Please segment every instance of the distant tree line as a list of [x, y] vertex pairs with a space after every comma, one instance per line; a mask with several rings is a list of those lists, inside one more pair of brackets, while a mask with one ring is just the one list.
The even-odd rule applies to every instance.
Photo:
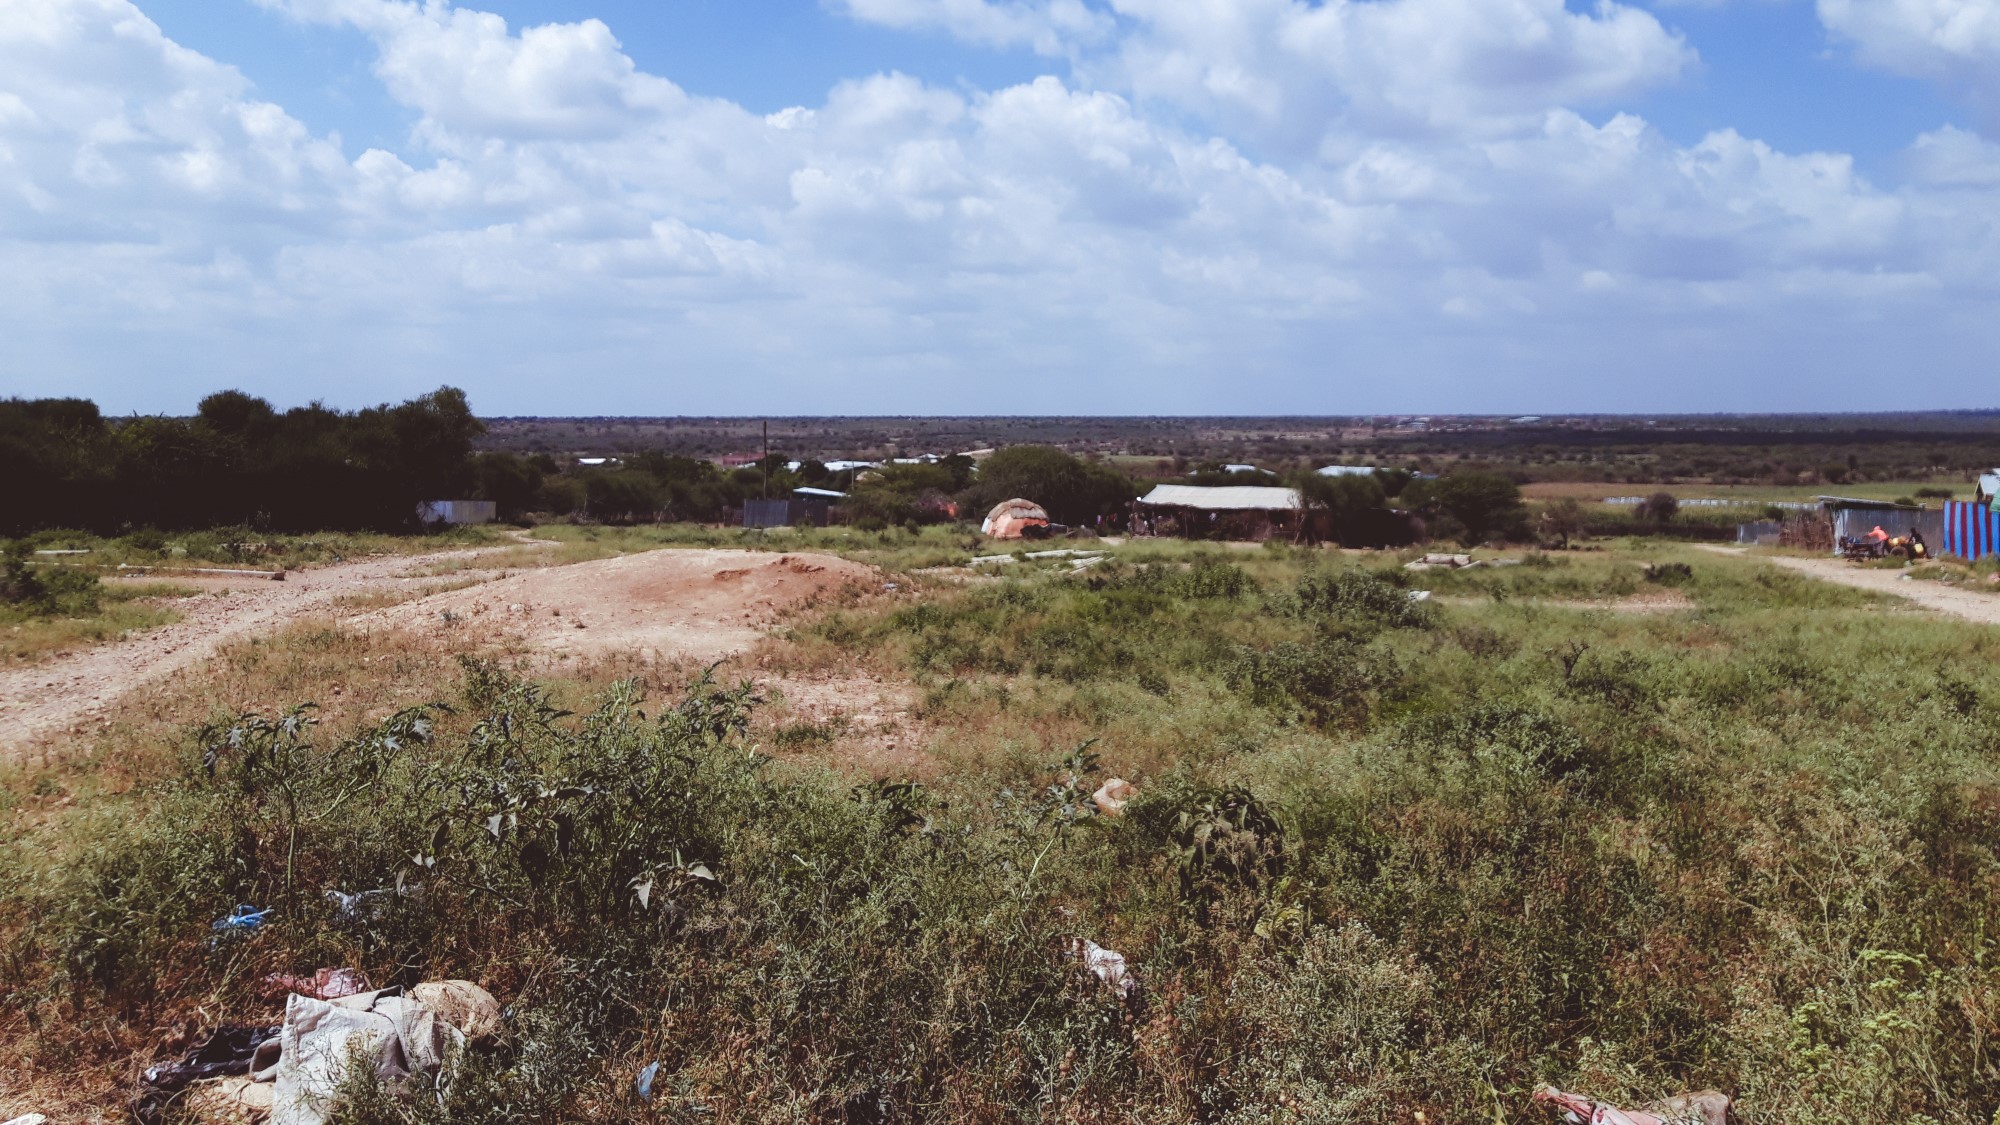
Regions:
[[194, 416], [106, 419], [94, 403], [80, 398], [0, 401], [0, 530], [13, 535], [48, 527], [70, 527], [111, 534], [142, 527], [186, 528], [242, 524], [275, 530], [394, 529], [411, 525], [420, 500], [465, 497], [477, 482], [472, 443], [482, 430], [461, 391], [447, 387], [407, 402], [346, 412], [316, 404], [279, 412], [265, 400], [232, 390], [203, 398]]
[[[447, 387], [402, 403], [347, 412], [317, 404], [285, 410], [237, 390], [202, 398], [193, 416], [107, 419], [93, 402], [76, 398], [0, 401], [0, 534], [19, 535], [44, 528], [74, 528], [108, 534], [242, 525], [274, 531], [411, 529], [421, 500], [492, 499], [504, 520], [539, 515], [612, 523], [727, 520], [749, 499], [786, 497], [806, 486], [845, 492], [842, 518], [866, 529], [979, 519], [998, 502], [1021, 496], [1043, 506], [1055, 522], [1084, 527], [1117, 524], [1143, 485], [1110, 464], [1047, 445], [1011, 444], [977, 464], [965, 455], [836, 471], [820, 461], [775, 454], [734, 469], [691, 456], [651, 449], [589, 466], [541, 452], [475, 451], [484, 429], [460, 390]], [[1427, 521], [1433, 534], [1476, 540], [1527, 534], [1516, 483], [1498, 474], [1460, 469], [1434, 481], [1387, 469], [1372, 475], [1325, 478], [1303, 471], [1287, 479], [1322, 516], [1312, 524], [1349, 546], [1407, 541], [1407, 511]], [[1267, 473], [1227, 474], [1219, 463], [1196, 469], [1194, 484], [1281, 483]]]

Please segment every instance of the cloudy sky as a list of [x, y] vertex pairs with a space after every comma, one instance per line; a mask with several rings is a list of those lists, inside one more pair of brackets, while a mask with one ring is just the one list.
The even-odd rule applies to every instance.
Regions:
[[202, 392], [234, 385], [291, 406], [314, 398], [349, 407], [460, 384], [482, 413], [1124, 413], [1835, 409], [2000, 406], [2000, 0], [431, 0], [0, 0], [0, 395], [87, 394], [114, 411], [186, 411]]

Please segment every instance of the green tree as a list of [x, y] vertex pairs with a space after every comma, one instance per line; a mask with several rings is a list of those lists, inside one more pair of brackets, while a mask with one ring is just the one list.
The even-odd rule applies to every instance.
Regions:
[[1003, 500], [1020, 497], [1041, 505], [1056, 522], [1072, 524], [1087, 524], [1097, 516], [1112, 513], [1125, 506], [1139, 491], [1129, 477], [1109, 467], [1083, 460], [1054, 447], [1026, 445], [1003, 448], [986, 460], [963, 495], [964, 510], [969, 517], [978, 517]]
[[1664, 491], [1656, 491], [1641, 502], [1637, 509], [1638, 518], [1663, 525], [1671, 521], [1679, 511], [1679, 503], [1672, 493]]
[[1571, 537], [1581, 535], [1584, 529], [1584, 515], [1580, 503], [1573, 498], [1566, 497], [1556, 501], [1543, 509], [1540, 519], [1540, 529], [1544, 537], [1556, 538], [1564, 550], [1569, 548]]
[[1425, 511], [1447, 517], [1461, 540], [1469, 544], [1481, 542], [1496, 535], [1519, 537], [1525, 533], [1525, 521], [1519, 486], [1509, 478], [1485, 470], [1461, 469], [1452, 472], [1433, 482], [1419, 482], [1405, 490]]
[[1295, 476], [1290, 483], [1299, 491], [1306, 510], [1307, 537], [1315, 538], [1317, 528], [1324, 527], [1333, 540], [1346, 545], [1358, 545], [1379, 537], [1376, 532], [1385, 514], [1386, 497], [1381, 482], [1373, 475], [1346, 475], [1329, 477], [1313, 472], [1305, 472]]

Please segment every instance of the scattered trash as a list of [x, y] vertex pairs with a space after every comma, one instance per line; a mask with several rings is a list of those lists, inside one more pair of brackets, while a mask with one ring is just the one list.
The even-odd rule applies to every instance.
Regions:
[[267, 909], [260, 911], [250, 904], [240, 904], [228, 915], [212, 923], [212, 929], [222, 936], [251, 933], [262, 927], [271, 910]]
[[47, 1116], [39, 1113], [29, 1113], [12, 1119], [0, 1125], [45, 1125], [48, 1120]]
[[266, 975], [260, 982], [260, 994], [273, 999], [291, 993], [295, 993], [323, 1000], [330, 1000], [371, 991], [370, 983], [360, 971], [348, 968], [320, 968], [312, 976], [302, 977], [285, 974]]
[[274, 1083], [270, 1125], [326, 1125], [335, 1094], [348, 1079], [351, 1065], [372, 1065], [379, 1080], [392, 1085], [420, 1075], [437, 1075], [461, 1048], [498, 1030], [499, 1008], [489, 993], [468, 981], [444, 981], [418, 985], [405, 995], [395, 988], [326, 1002], [295, 994], [289, 999], [275, 1060], [260, 1053], [250, 1077]]
[[642, 1101], [649, 1102], [653, 1099], [653, 1085], [659, 1069], [659, 1063], [655, 1061], [650, 1063], [639, 1072], [635, 1081], [635, 1090], [638, 1096]]
[[1419, 571], [1437, 568], [1460, 569], [1475, 565], [1470, 556], [1465, 554], [1448, 554], [1432, 553], [1406, 564], [1403, 569], [1411, 571]]
[[[268, 1121], [270, 1125], [325, 1125], [335, 1107], [334, 1097], [355, 1063], [373, 1066], [379, 1080], [392, 1084], [414, 1077], [437, 1075], [462, 1048], [491, 1040], [500, 1030], [502, 1013], [494, 997], [471, 981], [428, 981], [406, 991], [395, 988], [318, 999], [299, 990], [289, 995], [283, 1024], [272, 1027], [221, 1027], [184, 1059], [151, 1067], [141, 1077], [146, 1088], [131, 1110], [140, 1125], [157, 1125], [192, 1113], [201, 1121]], [[296, 983], [334, 992], [364, 980], [352, 969], [325, 969]]]
[[268, 1082], [258, 1082], [246, 1075], [199, 1083], [191, 1087], [184, 1096], [186, 1118], [207, 1125], [259, 1125], [267, 1120], [274, 1101], [274, 1085]]
[[1087, 939], [1075, 938], [1068, 943], [1068, 954], [1082, 961], [1087, 969], [1103, 983], [1117, 992], [1121, 999], [1130, 999], [1139, 987], [1136, 970], [1129, 968], [1125, 957], [1118, 952], [1104, 948]]
[[257, 1050], [277, 1039], [280, 1030], [278, 1026], [256, 1027], [230, 1025], [218, 1028], [200, 1045], [177, 1061], [157, 1064], [142, 1072], [141, 1081], [146, 1088], [131, 1107], [133, 1115], [143, 1125], [157, 1125], [167, 1119], [167, 1110], [183, 1090], [195, 1083], [207, 1080], [245, 1075], [251, 1070]]
[[473, 1044], [483, 1044], [496, 1037], [502, 1025], [503, 1013], [494, 997], [478, 985], [466, 980], [444, 980], [420, 983], [410, 990], [410, 996], [460, 1032]]
[[1110, 778], [1092, 794], [1092, 800], [1101, 814], [1108, 816], [1120, 816], [1125, 807], [1138, 791], [1136, 786], [1120, 778]]
[[1568, 1121], [1582, 1125], [1726, 1125], [1731, 1099], [1720, 1092], [1707, 1090], [1684, 1094], [1652, 1104], [1641, 1110], [1626, 1110], [1598, 1102], [1584, 1095], [1563, 1092], [1553, 1087], [1544, 1087], [1534, 1093], [1533, 1100], [1549, 1103], [1561, 1109]]
[[396, 894], [395, 888], [379, 888], [350, 894], [332, 888], [325, 892], [325, 897], [336, 904], [336, 919], [343, 923], [353, 923], [376, 920], [380, 917], [389, 899]]
[[888, 592], [894, 592], [898, 590], [898, 584], [894, 583], [885, 583], [883, 589]]
[[1430, 600], [1432, 596], [1432, 591], [1426, 590], [1414, 590], [1409, 592], [1408, 597], [1409, 601], [1414, 603], [1423, 602]]

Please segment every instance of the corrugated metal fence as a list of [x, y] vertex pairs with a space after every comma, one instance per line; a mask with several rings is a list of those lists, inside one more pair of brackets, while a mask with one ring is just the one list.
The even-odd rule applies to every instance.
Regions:
[[2000, 554], [2000, 515], [1977, 503], [1946, 501], [1943, 507], [1943, 536], [1944, 552], [1968, 560], [1974, 560], [1987, 555]]
[[1887, 509], [1867, 508], [1843, 508], [1833, 511], [1835, 545], [1843, 539], [1861, 539], [1879, 525], [1889, 536], [1902, 536], [1914, 529], [1927, 544], [1937, 544], [1946, 538], [1945, 512], [1937, 509], [1914, 510], [1906, 508]]

